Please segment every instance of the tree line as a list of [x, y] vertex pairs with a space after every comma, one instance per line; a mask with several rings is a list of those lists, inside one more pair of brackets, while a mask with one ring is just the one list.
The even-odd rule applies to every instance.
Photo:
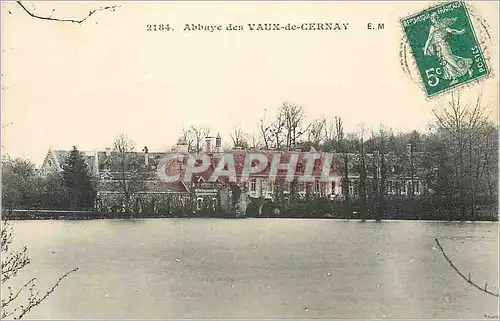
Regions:
[[75, 145], [62, 166], [62, 172], [57, 171], [41, 175], [33, 163], [28, 160], [19, 158], [13, 159], [7, 156], [2, 158], [2, 203], [3, 209], [47, 209], [70, 210], [87, 210], [93, 208], [96, 195], [96, 182], [89, 172], [87, 164], [83, 156]]
[[[428, 203], [433, 210], [447, 212], [450, 217], [463, 219], [474, 218], [478, 210], [496, 208], [498, 191], [497, 187], [498, 167], [498, 129], [491, 120], [480, 94], [474, 102], [464, 102], [454, 93], [447, 105], [437, 106], [433, 111], [435, 119], [426, 132], [414, 131], [399, 133], [383, 126], [377, 131], [369, 131], [362, 125], [356, 132], [346, 132], [342, 117], [324, 118], [307, 121], [304, 106], [285, 102], [279, 107], [274, 118], [262, 117], [258, 123], [259, 133], [250, 135], [237, 126], [230, 132], [231, 147], [245, 149], [319, 151], [336, 153], [342, 188], [342, 205], [350, 211], [355, 210], [362, 217], [377, 217], [388, 211], [394, 193], [390, 193], [393, 178], [398, 175], [410, 182], [405, 198], [419, 201], [415, 204]], [[27, 160], [4, 157], [2, 161], [2, 206], [7, 209], [94, 209], [99, 180], [92, 176], [82, 153], [74, 146], [62, 167], [62, 172], [39, 175], [34, 165]], [[102, 165], [112, 171], [118, 193], [127, 213], [132, 209], [131, 203], [134, 194], [144, 189], [144, 180], [152, 174], [144, 166], [143, 157], [135, 152], [135, 144], [123, 133], [115, 139], [109, 162]], [[210, 135], [210, 127], [205, 125], [194, 125], [182, 130], [178, 138], [180, 142], [186, 144], [191, 152], [201, 152], [205, 146], [204, 138]]]
[[[392, 129], [382, 125], [379, 130], [368, 132], [364, 125], [360, 125], [358, 131], [346, 133], [342, 117], [320, 118], [307, 121], [304, 107], [290, 102], [283, 102], [274, 117], [261, 117], [258, 126], [258, 134], [245, 133], [240, 126], [235, 126], [230, 132], [231, 148], [267, 150], [292, 150], [308, 152], [312, 150], [337, 153], [343, 196], [342, 204], [351, 214], [354, 208], [361, 217], [373, 217], [378, 218], [391, 209], [391, 199], [393, 194], [388, 191], [395, 176], [410, 181], [405, 198], [414, 202], [407, 202], [406, 208], [422, 206], [422, 211], [434, 211], [444, 213], [451, 219], [475, 219], [478, 210], [496, 211], [498, 192], [498, 128], [490, 118], [489, 110], [483, 103], [481, 94], [473, 101], [465, 101], [455, 92], [446, 105], [439, 105], [433, 110], [434, 120], [425, 132], [414, 131], [396, 133]], [[203, 148], [203, 137], [210, 135], [210, 128], [205, 125], [194, 125], [182, 130], [179, 141], [186, 143], [191, 152], [200, 152]], [[352, 189], [357, 192], [352, 196]]]
[[[20, 158], [13, 159], [8, 156], [2, 157], [2, 203], [3, 209], [42, 209], [65, 210], [94, 210], [98, 199], [99, 178], [94, 176], [90, 170], [84, 154], [79, 149], [74, 145], [61, 166], [61, 171], [57, 170], [42, 174], [31, 161]], [[135, 144], [127, 135], [121, 134], [114, 139], [110, 157], [105, 159], [102, 165], [102, 169], [109, 172], [115, 183], [120, 203], [122, 203], [126, 212], [130, 212], [132, 195], [144, 189], [144, 182], [152, 174], [143, 165], [143, 158], [135, 152]]]

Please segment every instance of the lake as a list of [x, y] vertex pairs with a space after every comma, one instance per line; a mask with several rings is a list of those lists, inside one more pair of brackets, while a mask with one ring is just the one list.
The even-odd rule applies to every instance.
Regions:
[[36, 276], [41, 290], [46, 290], [64, 273], [76, 267], [78, 271], [69, 276], [47, 300], [29, 314], [27, 318], [333, 318], [482, 318], [486, 315], [498, 315], [498, 299], [473, 288], [461, 279], [435, 247], [434, 237], [438, 237], [443, 247], [458, 268], [481, 285], [488, 280], [488, 289], [498, 292], [498, 222], [479, 222], [475, 223], [400, 221], [368, 222], [312, 219], [180, 219], [169, 219], [62, 221], [14, 221], [15, 245], [27, 245], [32, 262], [17, 278], [16, 283]]

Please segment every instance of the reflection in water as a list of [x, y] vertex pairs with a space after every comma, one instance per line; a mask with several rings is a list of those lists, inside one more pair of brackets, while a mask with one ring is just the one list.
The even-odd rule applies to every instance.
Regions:
[[462, 271], [473, 271], [474, 279], [487, 281], [493, 290], [498, 282], [497, 223], [454, 223], [395, 221], [381, 223], [325, 220], [250, 219], [240, 220], [197, 219], [151, 219], [145, 220], [47, 221], [19, 221], [14, 223], [17, 242], [27, 244], [33, 263], [20, 277], [19, 282], [32, 276], [38, 276], [41, 287], [48, 286], [60, 275], [77, 266], [80, 270], [62, 284], [56, 293], [27, 317], [34, 318], [347, 318], [431, 318], [482, 318], [485, 314], [498, 315], [496, 299], [471, 288], [457, 276], [434, 246], [434, 237], [440, 238], [449, 255]]

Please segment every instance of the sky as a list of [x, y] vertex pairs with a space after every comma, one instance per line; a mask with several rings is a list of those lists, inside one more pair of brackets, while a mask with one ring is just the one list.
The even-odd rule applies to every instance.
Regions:
[[[402, 33], [398, 20], [434, 4], [430, 2], [372, 2], [368, 3], [340, 2], [147, 2], [93, 2], [26, 3], [26, 7], [40, 15], [77, 19], [83, 18], [90, 10], [112, 4], [120, 6], [114, 11], [98, 11], [82, 24], [66, 23], [33, 19], [14, 2], [2, 2], [1, 24], [2, 50], [2, 153], [14, 157], [25, 157], [40, 165], [49, 148], [69, 149], [74, 145], [89, 151], [111, 147], [115, 136], [124, 132], [135, 142], [138, 150], [147, 145], [150, 151], [166, 151], [175, 143], [182, 128], [195, 124], [208, 125], [214, 135], [220, 132], [224, 143], [228, 143], [231, 129], [238, 125], [247, 132], [258, 133], [259, 120], [264, 116], [271, 118], [284, 100], [304, 106], [308, 121], [318, 117], [343, 117], [346, 131], [357, 131], [361, 123], [369, 129], [384, 125], [397, 131], [424, 130], [433, 118], [432, 109], [439, 104], [447, 104], [448, 95], [427, 99], [419, 84], [402, 70], [399, 57]], [[462, 90], [464, 96], [472, 100], [480, 90], [483, 94], [483, 101], [491, 108], [493, 121], [498, 118], [498, 2], [473, 2], [473, 13], [487, 21], [492, 40], [487, 44], [494, 76]], [[214, 32], [182, 30], [185, 24], [213, 24], [288, 23], [327, 22], [350, 23], [347, 31], [251, 32], [247, 30]], [[147, 24], [168, 24], [176, 30], [159, 32], [147, 31]], [[367, 22], [384, 23], [384, 30], [367, 30]]]

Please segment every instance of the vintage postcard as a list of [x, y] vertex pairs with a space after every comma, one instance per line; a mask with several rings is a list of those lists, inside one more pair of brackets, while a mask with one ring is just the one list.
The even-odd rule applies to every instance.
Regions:
[[1, 319], [291, 319], [498, 319], [499, 251], [498, 209], [499, 5], [497, 1], [106, 1], [18, 1], [1, 2], [1, 267]]

